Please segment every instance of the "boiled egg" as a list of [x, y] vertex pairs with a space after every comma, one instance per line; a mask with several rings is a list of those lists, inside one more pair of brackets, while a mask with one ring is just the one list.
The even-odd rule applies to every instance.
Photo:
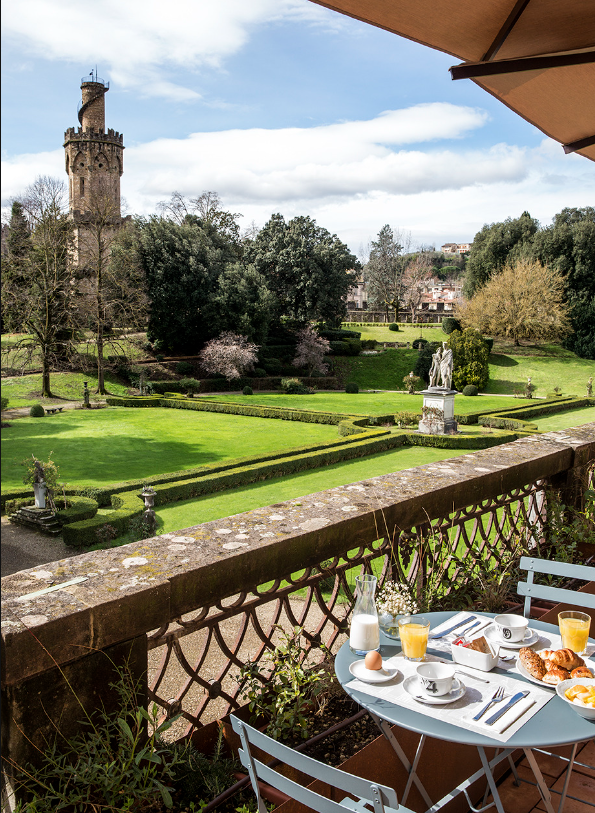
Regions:
[[375, 651], [371, 651], [366, 654], [364, 661], [364, 664], [367, 669], [375, 671], [382, 669], [382, 658], [379, 652]]

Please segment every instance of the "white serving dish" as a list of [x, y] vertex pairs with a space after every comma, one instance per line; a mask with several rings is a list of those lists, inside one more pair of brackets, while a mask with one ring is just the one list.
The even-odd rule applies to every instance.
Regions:
[[595, 708], [572, 701], [565, 697], [564, 693], [566, 689], [576, 685], [583, 685], [587, 687], [595, 685], [595, 678], [588, 679], [584, 678], [575, 678], [562, 681], [555, 687], [558, 695], [577, 713], [586, 719], [595, 720]]
[[451, 652], [453, 661], [460, 665], [465, 666], [487, 672], [497, 666], [499, 659], [498, 655], [493, 655], [472, 650], [460, 645], [451, 644]]

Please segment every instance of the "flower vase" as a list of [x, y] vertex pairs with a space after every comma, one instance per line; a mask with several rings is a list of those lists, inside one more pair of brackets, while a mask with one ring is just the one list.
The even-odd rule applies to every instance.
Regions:
[[379, 624], [380, 628], [388, 638], [399, 641], [400, 639], [398, 620], [404, 614], [394, 614], [387, 612], [379, 614]]

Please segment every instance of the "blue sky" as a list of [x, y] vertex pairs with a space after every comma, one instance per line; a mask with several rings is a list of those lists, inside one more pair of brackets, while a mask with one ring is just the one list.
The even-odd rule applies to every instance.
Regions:
[[124, 133], [125, 157], [122, 190], [130, 213], [149, 214], [175, 190], [193, 197], [208, 189], [217, 191], [228, 209], [243, 213], [242, 226], [263, 225], [274, 211], [287, 217], [306, 213], [347, 242], [355, 253], [368, 244], [386, 222], [411, 236], [412, 245], [471, 240], [484, 223], [518, 216], [525, 208], [545, 225], [562, 207], [593, 205], [595, 166], [580, 156], [564, 156], [562, 148], [469, 81], [452, 82], [447, 68], [458, 60], [302, 0], [170, 0], [97, 0], [91, 4], [68, 0], [23, 0], [3, 6], [2, 91], [2, 206], [42, 173], [65, 178], [62, 145], [64, 129], [78, 124], [76, 114], [81, 77], [97, 64], [100, 76], [112, 83], [106, 98], [106, 125]]

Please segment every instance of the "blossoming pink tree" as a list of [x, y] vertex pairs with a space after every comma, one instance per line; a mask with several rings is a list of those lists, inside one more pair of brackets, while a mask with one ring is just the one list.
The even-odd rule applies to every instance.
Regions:
[[296, 348], [296, 355], [292, 363], [295, 367], [307, 367], [309, 377], [315, 371], [323, 374], [328, 371], [328, 365], [323, 362], [324, 356], [330, 349], [330, 342], [317, 334], [310, 326], [306, 326], [298, 332], [298, 342]]
[[241, 377], [245, 372], [252, 370], [257, 359], [258, 345], [249, 342], [246, 337], [230, 332], [224, 332], [217, 339], [213, 339], [206, 344], [199, 355], [201, 364], [207, 373], [224, 375], [228, 381]]

